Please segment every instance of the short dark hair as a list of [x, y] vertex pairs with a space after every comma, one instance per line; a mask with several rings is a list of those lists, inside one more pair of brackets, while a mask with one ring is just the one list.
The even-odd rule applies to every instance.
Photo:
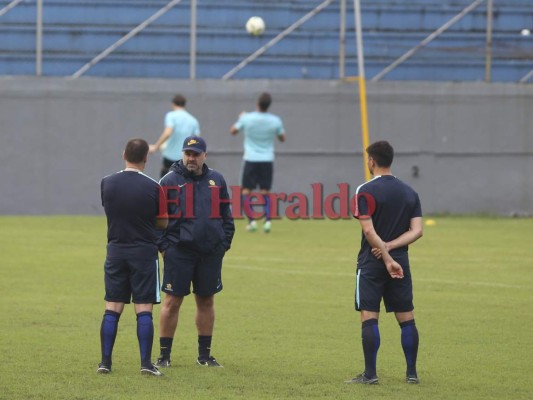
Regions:
[[388, 141], [378, 141], [367, 147], [366, 151], [368, 155], [374, 159], [379, 167], [387, 168], [391, 166], [394, 156], [394, 150]]
[[186, 99], [183, 95], [179, 94], [178, 94], [173, 97], [172, 103], [177, 106], [181, 107], [185, 107], [186, 103]]
[[126, 145], [124, 153], [125, 155], [125, 160], [128, 162], [137, 164], [145, 161], [148, 153], [149, 147], [147, 142], [144, 139], [136, 138], [128, 141]]
[[258, 101], [258, 106], [260, 110], [264, 112], [267, 111], [271, 104], [272, 100], [271, 96], [268, 92], [264, 92], [259, 96]]

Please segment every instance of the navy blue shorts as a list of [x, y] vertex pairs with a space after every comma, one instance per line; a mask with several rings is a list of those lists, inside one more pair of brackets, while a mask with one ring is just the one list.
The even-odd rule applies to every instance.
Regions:
[[413, 296], [412, 281], [409, 266], [402, 265], [404, 275], [404, 279], [395, 279], [391, 278], [387, 271], [385, 265], [377, 265], [367, 266], [357, 269], [356, 280], [355, 307], [358, 311], [364, 310], [365, 311], [379, 312], [382, 298], [387, 312], [408, 312], [414, 310], [413, 301]]
[[162, 284], [162, 291], [169, 294], [177, 296], [185, 296], [191, 293], [191, 282], [192, 284], [194, 293], [201, 296], [210, 296], [221, 291], [223, 287], [221, 278], [222, 262], [225, 253], [224, 251], [214, 254], [206, 255], [198, 253], [182, 247], [172, 245], [166, 249], [164, 256], [164, 274]]
[[271, 189], [273, 177], [273, 162], [255, 162], [245, 161], [243, 170], [242, 181], [242, 188], [253, 190], [257, 188], [268, 191]]
[[131, 300], [135, 303], [140, 304], [159, 304], [161, 298], [160, 294], [159, 265], [158, 259], [133, 259], [111, 258], [107, 257], [104, 266], [105, 295], [104, 300], [111, 302], [117, 302], [129, 304]]

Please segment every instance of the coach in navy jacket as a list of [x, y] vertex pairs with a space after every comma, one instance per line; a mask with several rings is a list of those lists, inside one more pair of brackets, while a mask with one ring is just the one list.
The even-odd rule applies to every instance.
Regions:
[[235, 229], [229, 201], [229, 196], [226, 182], [221, 174], [209, 168], [205, 164], [208, 149], [203, 138], [191, 136], [185, 139], [183, 146], [183, 158], [172, 165], [169, 172], [161, 179], [160, 183], [166, 193], [165, 198], [169, 215], [169, 225], [159, 241], [159, 249], [164, 253], [164, 275], [161, 288], [166, 293], [160, 315], [160, 343], [161, 353], [156, 363], [158, 367], [169, 367], [171, 350], [180, 310], [184, 297], [190, 294], [191, 283], [197, 306], [196, 321], [198, 333], [198, 356], [197, 363], [203, 366], [214, 367], [221, 366], [210, 353], [215, 314], [214, 309], [214, 295], [222, 290], [221, 270], [224, 253], [230, 248]]
[[171, 245], [177, 245], [181, 247], [187, 247], [203, 254], [212, 254], [222, 249], [226, 250], [230, 248], [235, 229], [229, 201], [229, 196], [226, 182], [221, 174], [203, 164], [200, 175], [196, 175], [188, 170], [183, 161], [179, 160], [171, 166], [170, 172], [161, 179], [160, 183], [167, 195], [169, 219], [169, 225], [159, 242], [159, 251], [164, 251]]

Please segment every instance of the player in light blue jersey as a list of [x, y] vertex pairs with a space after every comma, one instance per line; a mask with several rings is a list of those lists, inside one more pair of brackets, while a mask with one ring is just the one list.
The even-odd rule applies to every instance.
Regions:
[[161, 177], [167, 174], [171, 165], [182, 157], [182, 145], [185, 138], [191, 136], [200, 136], [200, 130], [198, 120], [185, 109], [186, 99], [183, 95], [177, 94], [172, 101], [172, 111], [168, 112], [165, 117], [165, 128], [161, 135], [155, 144], [150, 145], [150, 152], [152, 153], [161, 150], [163, 157], [163, 164], [161, 170]]
[[[266, 234], [271, 231], [270, 199], [268, 195], [272, 185], [273, 175], [273, 164], [275, 157], [275, 150], [274, 143], [276, 138], [281, 142], [285, 142], [285, 132], [281, 117], [268, 112], [272, 99], [269, 93], [264, 92], [259, 96], [256, 111], [248, 113], [242, 112], [238, 120], [231, 128], [231, 134], [236, 135], [241, 131], [244, 136], [244, 165], [242, 177], [242, 193], [245, 203], [249, 201], [250, 193], [258, 187], [260, 192], [264, 196], [265, 208], [265, 223], [262, 228]], [[249, 222], [246, 229], [252, 232], [257, 229], [257, 222], [249, 215]]]

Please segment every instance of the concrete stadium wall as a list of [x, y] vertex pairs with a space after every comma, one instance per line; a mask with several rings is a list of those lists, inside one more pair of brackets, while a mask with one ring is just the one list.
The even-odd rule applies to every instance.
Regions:
[[[349, 183], [352, 195], [364, 178], [361, 144], [358, 92], [356, 84], [333, 81], [197, 81], [165, 80], [24, 78], [2, 77], [0, 81], [0, 189], [0, 214], [102, 214], [99, 187], [101, 177], [123, 168], [121, 156], [124, 145], [130, 137], [142, 137], [153, 143], [163, 130], [163, 118], [175, 93], [184, 93], [188, 99], [188, 108], [200, 121], [202, 133], [208, 144], [208, 165], [222, 172], [230, 185], [239, 185], [242, 151], [242, 137], [230, 137], [229, 128], [242, 110], [252, 110], [259, 91], [271, 91], [274, 99], [271, 111], [280, 115], [284, 121], [289, 141], [278, 145], [273, 192], [300, 192], [311, 196], [311, 183], [324, 184], [324, 196], [337, 191], [339, 183]], [[489, 213], [505, 215], [533, 215], [533, 85], [466, 83], [429, 83], [381, 82], [367, 85], [371, 141], [387, 139], [397, 150], [392, 172], [418, 190], [425, 213]], [[146, 172], [153, 177], [158, 178], [160, 157], [158, 153], [150, 158]]]

